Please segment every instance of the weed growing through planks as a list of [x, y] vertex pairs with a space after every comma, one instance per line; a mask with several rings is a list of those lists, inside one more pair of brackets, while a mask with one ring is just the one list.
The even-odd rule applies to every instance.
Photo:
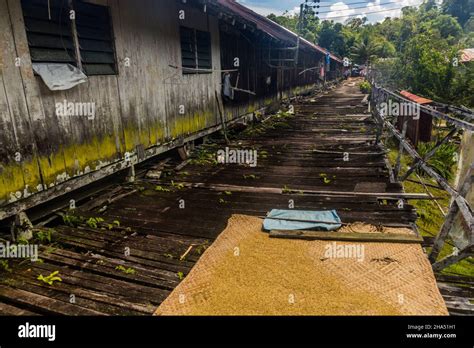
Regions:
[[86, 225], [91, 228], [96, 228], [100, 225], [99, 224], [105, 221], [103, 218], [98, 218], [100, 217], [95, 218], [91, 217], [86, 221]]
[[177, 273], [177, 275], [179, 279], [179, 280], [183, 280], [184, 278], [184, 273], [180, 271]]
[[293, 192], [292, 188], [291, 190], [286, 184], [282, 189], [282, 193], [285, 194], [289, 194]]
[[82, 223], [83, 223], [84, 219], [82, 217], [73, 215], [66, 214], [64, 215], [63, 216], [63, 222], [67, 225], [71, 227], [76, 227]]
[[256, 180], [260, 178], [254, 174], [250, 174], [248, 175], [244, 174], [243, 177], [244, 179], [249, 180], [249, 179], [252, 180]]
[[43, 244], [48, 244], [52, 243], [53, 236], [54, 230], [50, 229], [46, 229], [48, 230], [40, 230], [33, 233], [34, 239], [40, 243]]
[[11, 268], [10, 268], [8, 260], [0, 260], [0, 270], [7, 271], [5, 272], [10, 272], [11, 274], [12, 270]]
[[205, 242], [204, 243], [197, 246], [196, 251], [199, 254], [197, 255], [201, 255], [209, 246], [209, 242], [207, 241]]
[[199, 149], [193, 156], [192, 160], [189, 162], [192, 164], [204, 166], [214, 166], [218, 164], [216, 157], [215, 152], [217, 149], [218, 144], [207, 144], [209, 145], [201, 146]]
[[136, 274], [136, 270], [132, 268], [125, 268], [124, 266], [120, 265], [115, 268], [115, 269], [120, 271], [128, 275], [132, 275]]
[[162, 186], [159, 185], [155, 187], [155, 191], [162, 192], [170, 192], [172, 191], [168, 188], [166, 188]]
[[59, 271], [54, 271], [56, 272], [52, 272], [50, 275], [46, 276], [46, 277], [41, 274], [37, 277], [37, 280], [39, 280], [48, 285], [53, 286], [55, 281], [60, 282], [62, 282], [62, 280], [59, 276]]
[[171, 181], [171, 184], [175, 189], [180, 190], [184, 189], [185, 188], [184, 184], [180, 183], [176, 183], [173, 181]]

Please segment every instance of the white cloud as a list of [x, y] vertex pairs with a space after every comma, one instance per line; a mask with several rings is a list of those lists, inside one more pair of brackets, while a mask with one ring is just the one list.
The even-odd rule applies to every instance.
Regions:
[[248, 8], [261, 15], [266, 16], [267, 16], [272, 13], [277, 15], [281, 15], [282, 13], [283, 12], [274, 8], [267, 7], [263, 7], [247, 4], [243, 4]]
[[[401, 8], [407, 6], [419, 6], [424, 0], [391, 0], [394, 4], [387, 4], [388, 0], [374, 0], [368, 3], [364, 8], [360, 8], [361, 5], [350, 7], [343, 1], [336, 3], [328, 9], [333, 12], [329, 13], [321, 14], [319, 18], [323, 19], [327, 17], [341, 17], [332, 19], [337, 22], [343, 22], [350, 18], [358, 17], [360, 18], [367, 17], [370, 22], [378, 22], [383, 20], [387, 17], [401, 17]], [[358, 14], [360, 15], [348, 17], [349, 15], [353, 15]], [[352, 7], [359, 7], [355, 9]], [[378, 11], [384, 11], [382, 12], [376, 12]], [[393, 8], [393, 10], [389, 9]]]

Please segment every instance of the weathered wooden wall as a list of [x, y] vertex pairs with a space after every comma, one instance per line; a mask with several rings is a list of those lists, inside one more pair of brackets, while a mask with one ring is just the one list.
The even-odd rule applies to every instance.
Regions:
[[[1, 69], [0, 116], [2, 131], [0, 138], [1, 150], [0, 201], [2, 205], [24, 198], [33, 193], [68, 179], [94, 170], [124, 157], [125, 152], [134, 152], [138, 144], [147, 148], [216, 124], [217, 120], [215, 109], [214, 90], [220, 88], [220, 75], [218, 71], [211, 74], [183, 75], [168, 65], [180, 65], [180, 53], [179, 26], [183, 25], [211, 32], [214, 69], [220, 69], [220, 58], [218, 20], [198, 11], [186, 7], [186, 20], [178, 21], [179, 4], [173, 0], [158, 1], [142, 0], [139, 7], [135, 2], [123, 0], [95, 1], [100, 4], [106, 3], [110, 8], [114, 32], [119, 74], [112, 76], [91, 76], [86, 83], [64, 92], [50, 91], [32, 70], [20, 1], [10, 0], [0, 0], [1, 53], [0, 57]], [[71, 102], [88, 102], [96, 104], [96, 117], [92, 121], [82, 117], [57, 117], [54, 106], [64, 100]], [[184, 105], [185, 112], [182, 116], [178, 111], [180, 105]], [[16, 57], [22, 58], [20, 67], [15, 66]], [[126, 57], [130, 62], [129, 68], [124, 64]]]

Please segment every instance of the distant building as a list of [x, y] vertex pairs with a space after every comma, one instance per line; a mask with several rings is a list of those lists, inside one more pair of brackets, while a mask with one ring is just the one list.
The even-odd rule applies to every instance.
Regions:
[[465, 63], [474, 61], [474, 48], [470, 48], [466, 49], [460, 50], [460, 58], [459, 62], [461, 63]]

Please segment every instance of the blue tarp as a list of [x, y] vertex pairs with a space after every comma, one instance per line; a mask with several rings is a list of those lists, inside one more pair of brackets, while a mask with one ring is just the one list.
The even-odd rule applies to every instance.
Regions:
[[[325, 211], [313, 211], [291, 210], [285, 210], [273, 209], [267, 216], [263, 224], [263, 229], [268, 231], [273, 230], [306, 230], [306, 229], [330, 231], [339, 229], [342, 226], [340, 218], [335, 210]], [[327, 223], [315, 222], [306, 222], [307, 221], [322, 221]], [[289, 221], [292, 220], [304, 220], [305, 222], [295, 221]], [[280, 220], [271, 219], [272, 218], [277, 218]], [[281, 220], [282, 219], [289, 219], [287, 220]]]

